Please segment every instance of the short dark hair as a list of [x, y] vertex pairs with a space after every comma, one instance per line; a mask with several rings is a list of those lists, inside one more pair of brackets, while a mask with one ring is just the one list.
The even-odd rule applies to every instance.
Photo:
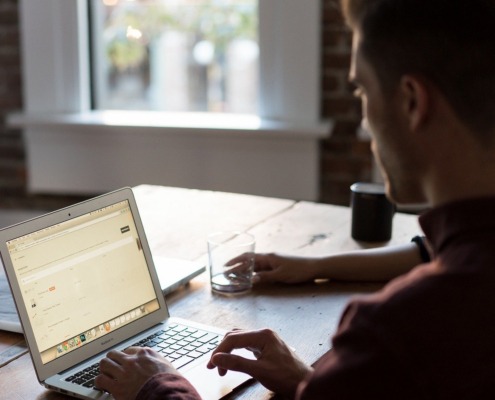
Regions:
[[375, 70], [384, 92], [390, 91], [404, 74], [416, 74], [426, 79], [438, 88], [443, 94], [463, 123], [483, 136], [495, 128], [495, 0], [341, 0], [344, 14], [349, 25], [360, 32], [362, 37], [361, 48], [362, 53]]

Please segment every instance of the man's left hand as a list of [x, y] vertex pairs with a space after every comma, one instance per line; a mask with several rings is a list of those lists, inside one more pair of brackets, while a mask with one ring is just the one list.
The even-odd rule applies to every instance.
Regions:
[[166, 373], [179, 374], [175, 368], [161, 355], [150, 348], [130, 347], [123, 352], [119, 351], [110, 351], [105, 358], [100, 361], [100, 375], [96, 376], [95, 383], [96, 387], [107, 392], [111, 393], [116, 400], [134, 400], [142, 387], [152, 376], [162, 373]]

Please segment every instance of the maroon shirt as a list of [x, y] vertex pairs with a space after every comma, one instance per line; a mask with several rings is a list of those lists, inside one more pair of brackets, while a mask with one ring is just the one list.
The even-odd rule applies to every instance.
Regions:
[[433, 210], [420, 217], [421, 225], [433, 249], [433, 261], [417, 268], [387, 285], [383, 290], [373, 295], [356, 299], [345, 310], [337, 333], [333, 339], [333, 351], [319, 363], [314, 373], [299, 387], [300, 399], [353, 399], [372, 398], [405, 400], [410, 399], [484, 399], [495, 398], [495, 214], [495, 197], [454, 203]]
[[[421, 217], [420, 222], [433, 251], [432, 262], [417, 267], [408, 274], [394, 280], [376, 294], [358, 297], [347, 306], [333, 340], [333, 349], [317, 365], [314, 372], [299, 386], [297, 398], [301, 400], [336, 399], [446, 399], [484, 399], [495, 398], [495, 210], [495, 198], [484, 198], [453, 203], [434, 209]], [[170, 384], [166, 375], [149, 380], [141, 392], [150, 394], [149, 388], [152, 384], [155, 396], [142, 397], [140, 392], [139, 399], [170, 398], [163, 392]], [[200, 397], [172, 397], [178, 399], [192, 399]]]
[[179, 375], [163, 373], [156, 375], [149, 379], [141, 389], [136, 398], [136, 400], [152, 400], [156, 399], [177, 400], [197, 400], [201, 398], [194, 388], [186, 379]]

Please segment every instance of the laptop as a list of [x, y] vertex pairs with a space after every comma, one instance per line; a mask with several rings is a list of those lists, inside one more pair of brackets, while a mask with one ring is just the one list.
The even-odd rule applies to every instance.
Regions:
[[[226, 332], [222, 329], [198, 324], [192, 321], [170, 317], [134, 197], [131, 188], [124, 188], [0, 230], [0, 252], [38, 380], [44, 387], [83, 399], [111, 399], [110, 395], [94, 388], [91, 380], [84, 382], [73, 378], [90, 370], [111, 349], [124, 349], [132, 345], [143, 345], [155, 348], [174, 364], [205, 399], [219, 399], [249, 379], [248, 375], [231, 371], [223, 378], [217, 372], [206, 368], [211, 352]], [[188, 339], [203, 338], [202, 344], [187, 363], [176, 359], [177, 353], [170, 354], [169, 340], [162, 339], [168, 332], [180, 334]], [[253, 356], [250, 352], [245, 351], [244, 355]]]

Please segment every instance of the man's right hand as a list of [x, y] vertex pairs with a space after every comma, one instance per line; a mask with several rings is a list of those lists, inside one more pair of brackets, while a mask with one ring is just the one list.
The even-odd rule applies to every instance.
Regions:
[[[224, 375], [230, 370], [244, 372], [256, 379], [264, 386], [270, 390], [290, 398], [294, 397], [299, 384], [312, 369], [301, 360], [295, 354], [281, 339], [274, 331], [267, 329], [256, 331], [249, 331], [235, 330], [228, 333], [218, 347], [214, 351], [208, 365], [210, 369], [217, 368], [220, 375]], [[234, 349], [248, 349], [256, 356], [255, 360], [245, 358], [231, 353]]]

